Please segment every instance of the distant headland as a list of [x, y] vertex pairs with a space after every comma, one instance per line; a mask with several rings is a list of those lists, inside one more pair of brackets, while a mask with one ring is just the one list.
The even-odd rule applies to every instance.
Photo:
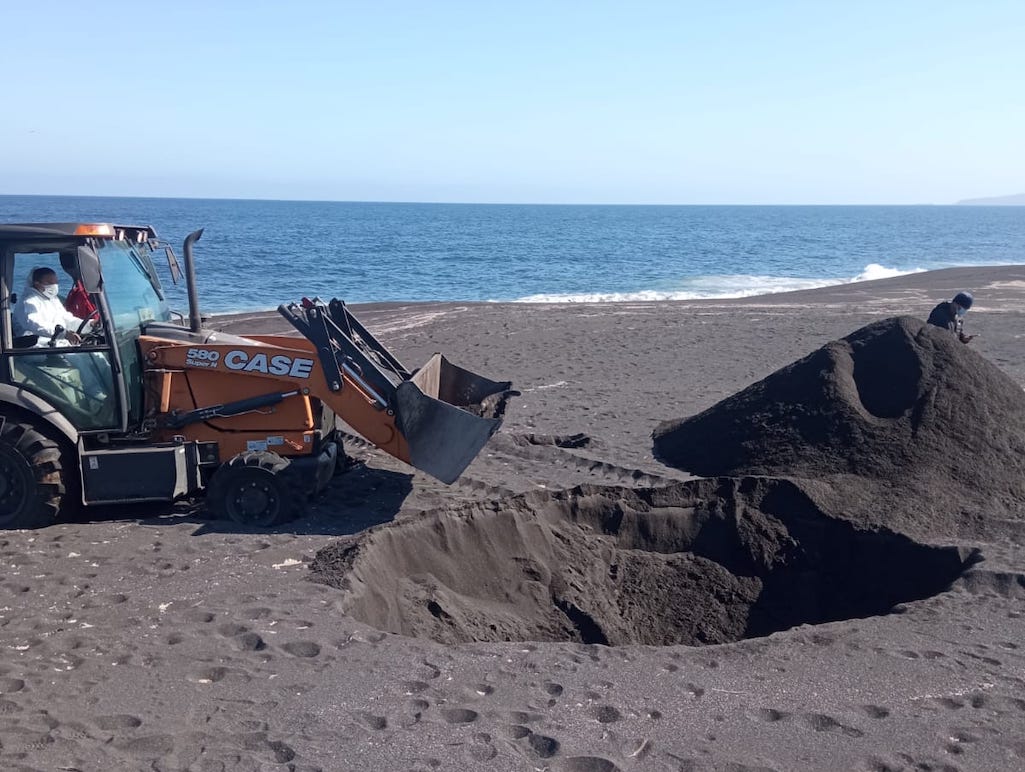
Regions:
[[969, 199], [958, 201], [956, 205], [998, 206], [1025, 206], [1025, 193], [1021, 194]]

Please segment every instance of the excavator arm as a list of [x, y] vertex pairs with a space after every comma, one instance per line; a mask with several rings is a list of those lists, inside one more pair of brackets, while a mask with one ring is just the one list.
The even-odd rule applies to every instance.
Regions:
[[[351, 313], [342, 301], [303, 300], [301, 304], [280, 305], [279, 311], [303, 337], [263, 337], [197, 345], [144, 336], [140, 341], [149, 369], [190, 372], [196, 406], [186, 410], [163, 406], [162, 424], [175, 429], [196, 422], [233, 417], [235, 427], [245, 426], [245, 415], [293, 398], [316, 397], [353, 429], [382, 450], [446, 483], [454, 483], [500, 426], [506, 400], [511, 394], [511, 382], [496, 382], [459, 367], [437, 353], [417, 371], [408, 370]], [[238, 378], [247, 378], [246, 398], [230, 399]], [[266, 381], [266, 389], [254, 387], [253, 378]]]
[[[511, 387], [511, 382], [496, 382], [454, 365], [437, 353], [422, 367], [412, 373], [358, 321], [342, 301], [335, 299], [326, 305], [305, 298], [301, 304], [281, 305], [278, 310], [304, 337], [312, 342], [330, 389], [335, 393], [354, 386], [374, 400], [374, 406], [394, 418], [394, 426], [405, 441], [408, 457], [397, 456], [407, 463], [447, 483], [454, 482], [500, 425], [500, 416]], [[335, 408], [330, 398], [322, 398], [330, 407]], [[339, 417], [351, 424], [345, 414], [339, 411]]]

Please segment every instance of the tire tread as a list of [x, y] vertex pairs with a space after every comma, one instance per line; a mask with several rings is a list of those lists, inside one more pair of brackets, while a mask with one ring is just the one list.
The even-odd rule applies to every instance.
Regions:
[[301, 482], [291, 469], [291, 464], [287, 459], [268, 451], [245, 451], [230, 459], [212, 477], [207, 492], [207, 508], [219, 519], [234, 519], [226, 503], [228, 488], [236, 474], [246, 468], [263, 470], [273, 475], [281, 487], [281, 505], [273, 520], [261, 523], [261, 527], [270, 527], [294, 520], [304, 512], [307, 500], [307, 494]]
[[62, 503], [67, 491], [63, 462], [63, 451], [59, 444], [36, 426], [13, 419], [7, 419], [0, 428], [0, 442], [4, 447], [4, 452], [13, 452], [21, 457], [29, 467], [35, 483], [35, 490], [31, 496], [34, 500], [20, 511], [11, 516], [0, 519], [0, 528], [33, 528], [44, 527], [56, 522], [61, 512]]

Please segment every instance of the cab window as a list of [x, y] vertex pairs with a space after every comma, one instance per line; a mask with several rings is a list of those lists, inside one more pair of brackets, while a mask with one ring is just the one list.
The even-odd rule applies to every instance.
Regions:
[[[68, 311], [66, 304], [76, 282], [77, 266], [73, 252], [26, 251], [13, 253], [9, 315], [5, 321], [11, 332], [11, 346], [6, 357], [12, 382], [44, 398], [63, 414], [80, 430], [98, 430], [116, 428], [119, 422], [110, 351], [101, 333], [90, 335], [92, 324]], [[57, 278], [57, 296], [51, 300], [33, 288], [33, 273], [40, 268], [51, 269]], [[86, 292], [80, 290], [81, 310], [93, 302]]]

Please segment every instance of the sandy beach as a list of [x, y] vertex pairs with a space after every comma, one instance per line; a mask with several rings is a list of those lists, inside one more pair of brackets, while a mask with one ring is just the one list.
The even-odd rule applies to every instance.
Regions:
[[[698, 414], [831, 342], [897, 314], [924, 318], [935, 304], [966, 288], [976, 294], [966, 330], [978, 335], [969, 348], [1019, 387], [1001, 398], [1000, 426], [1014, 428], [1025, 377], [1025, 266], [948, 269], [871, 282], [737, 300], [591, 304], [383, 304], [353, 307], [358, 317], [410, 367], [435, 353], [517, 389], [500, 430], [456, 485], [442, 486], [353, 437], [346, 449], [355, 462], [297, 522], [259, 533], [205, 518], [198, 506], [91, 511], [89, 521], [0, 534], [0, 768], [14, 770], [562, 770], [992, 770], [1025, 768], [1025, 506], [1012, 479], [992, 510], [972, 509], [984, 496], [903, 516], [896, 493], [871, 517], [846, 517], [866, 502], [811, 495], [824, 573], [840, 554], [850, 565], [844, 580], [845, 611], [852, 617], [811, 625], [787, 614], [802, 584], [788, 577], [773, 607], [751, 614], [766, 579], [674, 541], [673, 517], [708, 512], [764, 512], [790, 489], [770, 475], [755, 483], [709, 482], [655, 457], [652, 435], [662, 424]], [[632, 571], [645, 577], [612, 625], [584, 607]], [[214, 326], [233, 332], [285, 332], [288, 324], [273, 312], [215, 318]], [[673, 617], [691, 645], [658, 645], [664, 617]], [[613, 550], [599, 537], [613, 511], [624, 540]], [[721, 602], [721, 614], [690, 618], [711, 596]], [[999, 464], [1025, 469], [1012, 441]], [[552, 565], [577, 571], [555, 591]], [[965, 390], [964, 400], [988, 406], [987, 395]], [[778, 521], [749, 521], [770, 536]], [[960, 357], [969, 378], [978, 358]], [[658, 560], [638, 557], [641, 540]]]

